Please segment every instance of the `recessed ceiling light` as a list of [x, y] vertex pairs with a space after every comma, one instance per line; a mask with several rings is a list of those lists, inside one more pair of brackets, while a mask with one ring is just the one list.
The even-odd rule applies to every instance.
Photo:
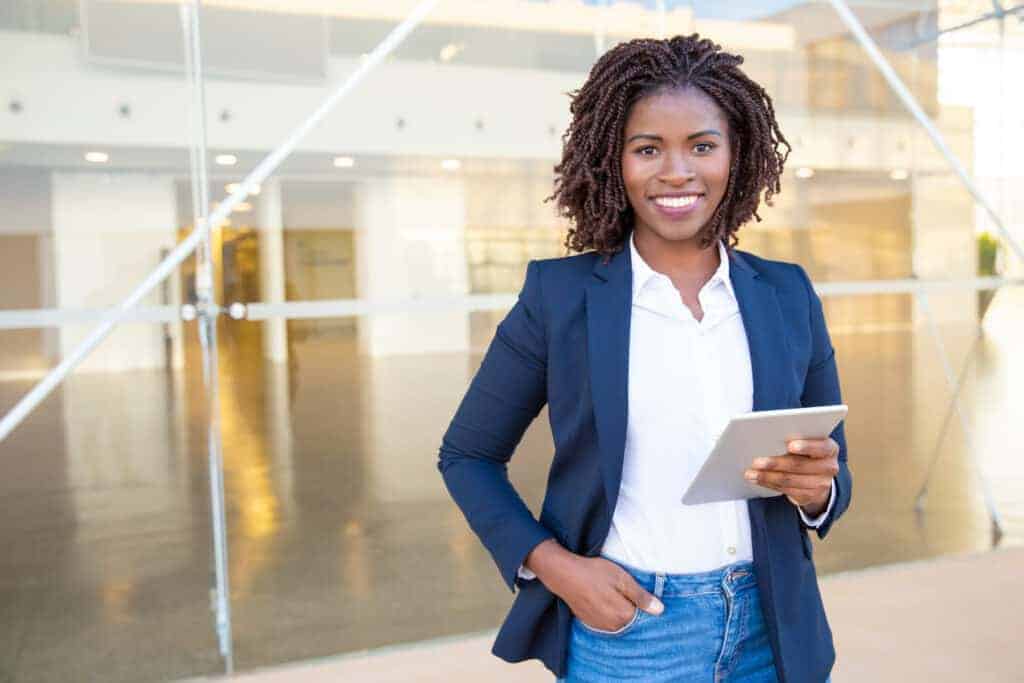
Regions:
[[799, 167], [796, 172], [796, 176], [799, 178], [805, 179], [813, 177], [815, 173], [814, 169], [809, 167]]
[[355, 164], [354, 158], [346, 156], [339, 156], [334, 158], [333, 165], [339, 168], [352, 168]]
[[906, 169], [899, 168], [897, 169], [893, 169], [890, 173], [890, 178], [897, 181], [904, 180], [908, 178], [909, 174]]
[[461, 162], [457, 159], [446, 159], [441, 162], [442, 169], [449, 171], [454, 171], [458, 170], [461, 166]]
[[465, 45], [460, 43], [447, 43], [440, 51], [439, 56], [442, 62], [448, 62], [453, 59], [464, 49]]
[[225, 166], [232, 166], [236, 164], [238, 160], [236, 156], [231, 154], [220, 154], [215, 157], [215, 161], [218, 165]]
[[109, 156], [106, 152], [93, 151], [85, 153], [84, 157], [87, 162], [94, 163], [107, 163], [109, 160]]
[[[230, 183], [225, 186], [225, 189], [228, 194], [232, 194], [238, 190], [242, 186], [238, 183]], [[249, 194], [254, 196], [259, 195], [261, 190], [261, 186], [257, 184], [249, 187]]]

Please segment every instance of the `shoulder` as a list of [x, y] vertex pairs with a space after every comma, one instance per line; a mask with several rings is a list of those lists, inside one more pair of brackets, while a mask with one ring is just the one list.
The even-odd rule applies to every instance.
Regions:
[[746, 251], [735, 249], [734, 253], [740, 262], [740, 267], [749, 267], [760, 277], [771, 284], [779, 291], [785, 293], [793, 293], [806, 296], [809, 291], [813, 291], [809, 277], [803, 267], [796, 263], [778, 260], [767, 259]]
[[582, 305], [587, 281], [592, 277], [593, 269], [600, 256], [594, 253], [586, 253], [566, 257], [531, 260], [527, 266], [523, 288], [519, 299], [557, 317], [575, 309]]
[[537, 259], [531, 262], [548, 277], [570, 277], [590, 274], [601, 256], [595, 252], [587, 252], [568, 256], [542, 259]]
[[542, 286], [546, 288], [550, 286], [555, 289], [563, 292], [576, 286], [582, 286], [593, 272], [595, 266], [600, 259], [600, 255], [594, 252], [589, 252], [570, 256], [535, 260], [530, 262], [527, 277], [531, 269], [541, 281]]

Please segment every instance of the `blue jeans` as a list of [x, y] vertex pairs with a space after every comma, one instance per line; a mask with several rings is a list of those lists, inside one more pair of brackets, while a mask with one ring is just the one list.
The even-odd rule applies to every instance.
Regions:
[[633, 576], [641, 586], [664, 602], [665, 611], [658, 617], [637, 609], [631, 621], [615, 632], [600, 631], [573, 617], [566, 678], [558, 681], [589, 683], [625, 681], [700, 683], [778, 683], [759, 598], [753, 564], [745, 560], [708, 572], [689, 574], [665, 574], [645, 572], [616, 562]]

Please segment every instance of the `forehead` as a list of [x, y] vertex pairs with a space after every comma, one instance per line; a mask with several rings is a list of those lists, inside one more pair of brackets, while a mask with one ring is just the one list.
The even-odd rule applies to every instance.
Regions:
[[685, 135], [693, 132], [710, 128], [714, 128], [726, 134], [728, 126], [727, 116], [709, 95], [695, 87], [659, 91], [635, 102], [627, 118], [624, 132], [627, 136], [642, 132], [677, 132]]

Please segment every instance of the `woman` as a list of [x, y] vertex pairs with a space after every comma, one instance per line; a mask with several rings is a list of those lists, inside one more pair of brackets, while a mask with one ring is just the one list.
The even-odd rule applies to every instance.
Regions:
[[[537, 657], [563, 681], [698, 681], [820, 683], [828, 678], [835, 655], [818, 588], [807, 529], [823, 537], [849, 504], [852, 484], [841, 425], [829, 439], [789, 443], [787, 455], [753, 461], [745, 476], [780, 493], [777, 497], [688, 506], [679, 501], [730, 416], [743, 412], [842, 403], [834, 356], [818, 298], [802, 268], [736, 251], [736, 232], [777, 192], [788, 149], [767, 93], [738, 69], [743, 59], [696, 35], [625, 43], [604, 54], [574, 97], [553, 199], [572, 225], [565, 244], [582, 255], [530, 263], [518, 302], [502, 323], [442, 442], [439, 466], [452, 495], [517, 596], [496, 640], [493, 653], [511, 662]], [[556, 448], [539, 520], [535, 519], [508, 481], [506, 464], [526, 428], [546, 403]]]

